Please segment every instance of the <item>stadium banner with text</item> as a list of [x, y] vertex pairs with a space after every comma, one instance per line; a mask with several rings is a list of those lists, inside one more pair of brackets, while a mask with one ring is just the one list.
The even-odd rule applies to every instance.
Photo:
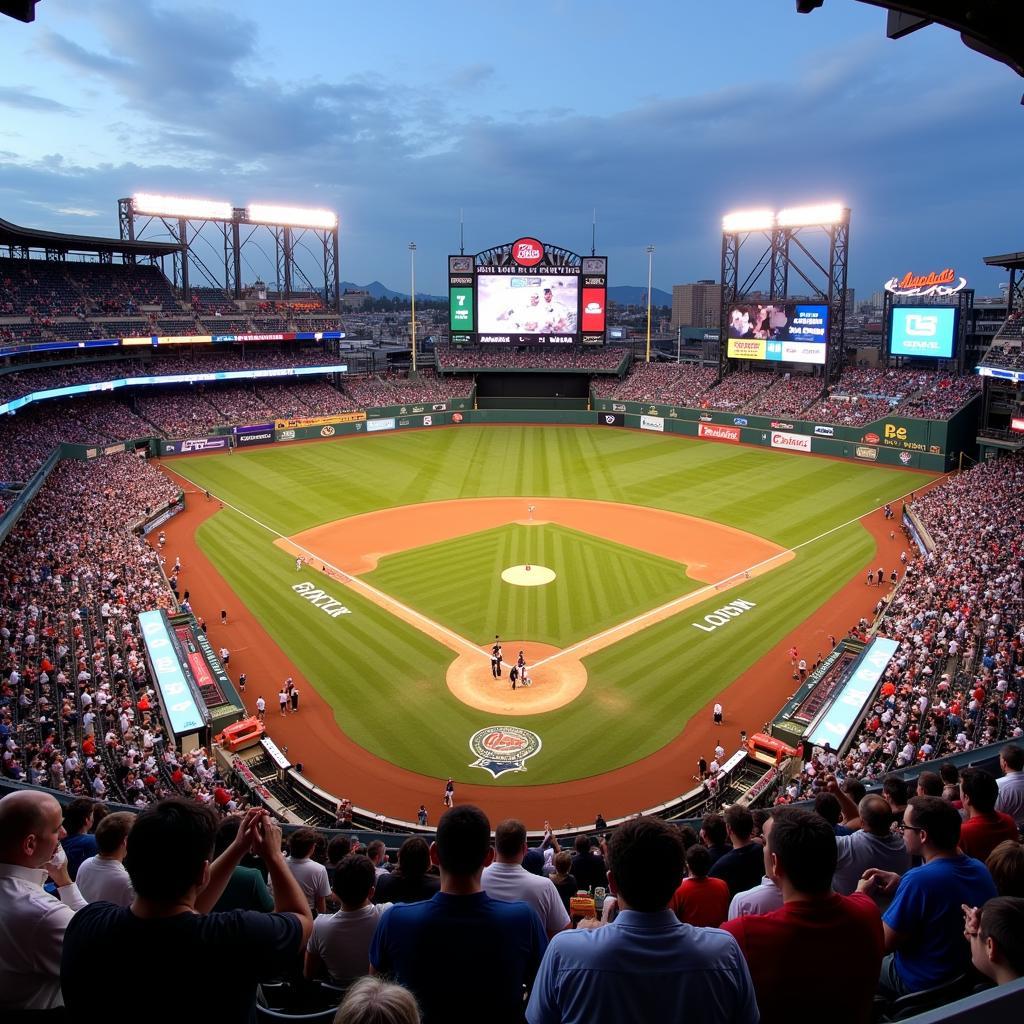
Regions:
[[366, 424], [366, 429], [368, 433], [394, 430], [396, 426], [396, 419], [391, 417], [386, 418], [367, 419]]
[[223, 435], [199, 438], [160, 441], [160, 454], [165, 456], [208, 451], [225, 450], [231, 447], [231, 437]]
[[275, 439], [275, 432], [273, 428], [269, 428], [262, 431], [242, 434], [237, 435], [235, 439], [236, 443], [239, 447], [245, 447], [272, 443]]
[[950, 359], [954, 357], [957, 332], [957, 307], [893, 305], [891, 314], [889, 351], [891, 355]]
[[732, 443], [739, 443], [741, 439], [741, 432], [740, 428], [733, 426], [727, 426], [705, 423], [699, 423], [698, 428], [698, 436], [704, 438], [712, 440], [724, 441]]
[[640, 421], [640, 428], [644, 430], [660, 432], [664, 432], [665, 426], [665, 422], [664, 418], [656, 416], [642, 415]]
[[365, 411], [351, 411], [330, 416], [283, 419], [277, 419], [274, 423], [274, 429], [278, 430], [329, 425], [334, 425], [365, 421], [367, 416]]
[[236, 435], [263, 432], [274, 429], [274, 422], [267, 423], [236, 426], [231, 428], [233, 434]]
[[206, 722], [183, 670], [171, 632], [166, 614], [161, 610], [141, 612], [138, 618], [147, 660], [156, 682], [162, 708], [167, 717], [170, 730], [175, 737], [195, 732], [203, 728]]
[[772, 431], [770, 439], [771, 447], [795, 451], [810, 452], [812, 448], [812, 440], [810, 436], [790, 433], [781, 431]]

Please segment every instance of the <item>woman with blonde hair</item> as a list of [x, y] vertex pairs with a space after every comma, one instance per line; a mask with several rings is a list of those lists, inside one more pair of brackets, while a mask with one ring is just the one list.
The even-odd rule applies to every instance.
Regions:
[[400, 985], [384, 982], [379, 977], [370, 976], [359, 979], [351, 986], [342, 1002], [334, 1019], [334, 1024], [420, 1024], [421, 1018], [416, 1001], [412, 994]]

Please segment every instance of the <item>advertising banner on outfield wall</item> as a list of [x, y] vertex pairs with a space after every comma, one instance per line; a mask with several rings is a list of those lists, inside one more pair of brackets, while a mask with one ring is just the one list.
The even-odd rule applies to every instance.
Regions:
[[597, 422], [601, 425], [620, 427], [625, 426], [625, 413], [608, 413], [602, 412], [597, 414]]
[[274, 429], [274, 423], [259, 424], [239, 426], [232, 427], [232, 433], [236, 435], [267, 432]]
[[810, 436], [795, 434], [779, 431], [773, 431], [770, 439], [770, 443], [773, 448], [777, 448], [795, 451], [811, 452], [811, 440]]
[[396, 422], [395, 418], [383, 418], [379, 419], [371, 419], [366, 421], [366, 428], [367, 432], [376, 432], [394, 430], [396, 426]]
[[202, 438], [165, 441], [160, 442], [160, 451], [162, 455], [172, 455], [228, 449], [232, 443], [230, 437], [222, 435]]
[[366, 417], [365, 411], [352, 411], [329, 416], [286, 419], [279, 419], [275, 421], [274, 428], [280, 430], [316, 426], [333, 425], [365, 421]]
[[642, 415], [640, 423], [640, 429], [660, 432], [664, 432], [665, 426], [664, 418], [656, 416]]
[[236, 442], [239, 447], [244, 447], [271, 443], [275, 440], [274, 431], [271, 429], [260, 432], [238, 435], [236, 438]]
[[734, 443], [739, 443], [741, 439], [741, 431], [739, 427], [704, 423], [700, 423], [698, 427], [698, 436], [703, 438]]

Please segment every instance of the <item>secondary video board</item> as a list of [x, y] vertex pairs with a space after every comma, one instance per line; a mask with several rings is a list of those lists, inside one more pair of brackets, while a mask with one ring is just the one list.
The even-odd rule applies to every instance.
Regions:
[[789, 362], [825, 365], [829, 333], [829, 309], [827, 305], [790, 302], [771, 304], [737, 304], [727, 307], [726, 332], [729, 358]]

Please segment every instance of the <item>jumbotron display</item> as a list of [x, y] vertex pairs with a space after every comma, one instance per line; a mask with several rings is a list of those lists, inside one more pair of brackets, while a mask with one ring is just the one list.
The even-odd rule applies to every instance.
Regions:
[[532, 237], [521, 237], [514, 242], [491, 248], [474, 256], [454, 255], [449, 257], [450, 330], [452, 343], [518, 346], [603, 344], [606, 338], [607, 258], [594, 256], [583, 257], [562, 248], [547, 245]]
[[928, 357], [949, 359], [954, 357], [957, 329], [957, 308], [937, 306], [893, 306], [890, 328], [890, 354], [894, 356]]
[[773, 304], [738, 304], [728, 307], [727, 333], [729, 358], [777, 361], [824, 365], [826, 361], [829, 327], [829, 310], [827, 305], [786, 302]]

